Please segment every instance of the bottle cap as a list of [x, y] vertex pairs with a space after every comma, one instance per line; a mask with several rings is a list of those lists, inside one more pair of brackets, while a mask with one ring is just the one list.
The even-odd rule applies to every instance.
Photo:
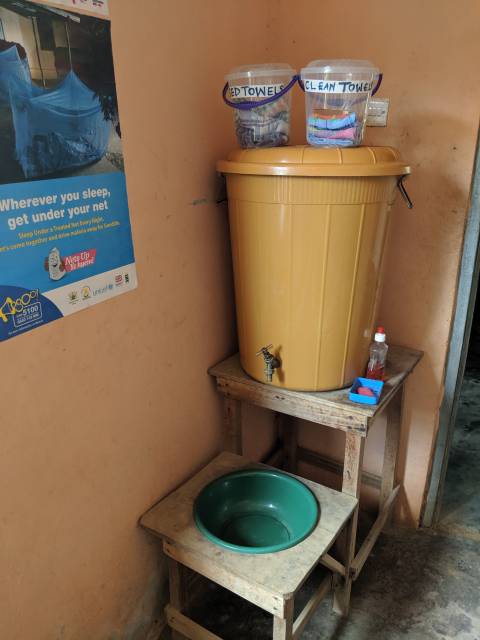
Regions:
[[382, 343], [386, 341], [386, 336], [384, 328], [380, 326], [380, 327], [377, 328], [374, 339], [377, 342], [382, 342]]

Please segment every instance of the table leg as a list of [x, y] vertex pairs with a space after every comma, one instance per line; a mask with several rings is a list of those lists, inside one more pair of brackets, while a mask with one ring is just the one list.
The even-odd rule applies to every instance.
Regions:
[[[170, 598], [170, 603], [177, 611], [182, 612], [185, 610], [187, 601], [186, 584], [186, 572], [184, 567], [180, 563], [169, 557], [168, 559], [169, 580]], [[185, 640], [184, 635], [173, 629], [171, 631], [171, 636], [172, 640]]]
[[[334, 591], [334, 610], [344, 616], [348, 616], [352, 581], [350, 566], [355, 555], [356, 536], [358, 523], [358, 504], [347, 526], [346, 533], [343, 537], [342, 544], [340, 548], [341, 560], [345, 567], [345, 578], [341, 578]], [[354, 432], [347, 432], [346, 436], [342, 492], [358, 498], [360, 493], [365, 438]]]
[[294, 600], [293, 598], [286, 603], [285, 618], [274, 616], [273, 621], [273, 633], [272, 640], [293, 640], [293, 627], [294, 605]]
[[[395, 485], [396, 467], [402, 414], [403, 400], [403, 384], [398, 390], [390, 402], [387, 408], [387, 419], [385, 443], [380, 496], [380, 503], [379, 508], [381, 512]], [[387, 520], [386, 527], [391, 518]]]
[[298, 436], [298, 425], [295, 418], [291, 417], [288, 421], [285, 416], [283, 419], [284, 423], [283, 434], [283, 444], [285, 465], [285, 469], [291, 473], [297, 473], [297, 458]]
[[223, 446], [224, 450], [241, 455], [243, 453], [242, 430], [242, 405], [241, 401], [228, 398], [224, 398], [224, 423]]

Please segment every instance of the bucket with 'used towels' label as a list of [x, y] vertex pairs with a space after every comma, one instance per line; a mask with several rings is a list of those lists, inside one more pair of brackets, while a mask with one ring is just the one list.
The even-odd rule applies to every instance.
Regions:
[[382, 74], [371, 62], [363, 60], [314, 60], [301, 70], [301, 85], [305, 92], [306, 116], [306, 134], [308, 143], [314, 146], [325, 147], [343, 147], [358, 146], [362, 143], [366, 121], [368, 102], [371, 96], [375, 94], [381, 84]]
[[237, 138], [241, 148], [266, 147], [274, 147], [288, 144], [290, 127], [291, 96], [290, 90], [298, 80], [294, 70], [287, 64], [262, 64], [235, 68], [225, 77], [226, 83], [223, 92], [224, 102], [234, 109], [234, 120]]

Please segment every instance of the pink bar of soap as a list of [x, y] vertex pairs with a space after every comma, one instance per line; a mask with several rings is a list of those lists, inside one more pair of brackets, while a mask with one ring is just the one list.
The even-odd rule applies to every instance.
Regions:
[[375, 395], [371, 388], [361, 386], [357, 389], [357, 393], [360, 395], [372, 397], [375, 397]]

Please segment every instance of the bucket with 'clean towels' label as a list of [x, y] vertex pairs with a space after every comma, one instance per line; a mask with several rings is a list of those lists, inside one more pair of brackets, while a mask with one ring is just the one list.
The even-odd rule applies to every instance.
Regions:
[[297, 80], [296, 72], [287, 64], [262, 64], [234, 68], [225, 78], [227, 82], [222, 93], [226, 104], [233, 108], [236, 133], [239, 144], [242, 148], [267, 147], [282, 146], [288, 144], [290, 127], [291, 95], [290, 91]]
[[307, 142], [313, 146], [326, 147], [354, 147], [362, 144], [366, 120], [368, 102], [371, 96], [375, 94], [381, 84], [382, 74], [371, 62], [363, 60], [314, 60], [301, 70], [301, 85], [305, 92], [306, 116], [306, 130]]

